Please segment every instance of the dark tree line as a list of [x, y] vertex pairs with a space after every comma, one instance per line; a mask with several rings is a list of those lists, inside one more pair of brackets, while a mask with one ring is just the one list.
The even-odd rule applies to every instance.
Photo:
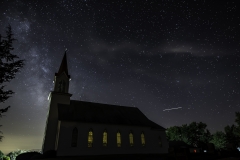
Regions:
[[[24, 60], [20, 60], [18, 56], [12, 53], [13, 49], [14, 51], [13, 45], [13, 41], [17, 40], [13, 38], [13, 35], [11, 26], [9, 25], [7, 28], [6, 32], [6, 36], [2, 36], [0, 33], [0, 119], [3, 115], [3, 113], [7, 112], [10, 107], [10, 106], [5, 107], [4, 108], [3, 103], [11, 97], [14, 93], [12, 90], [5, 90], [6, 84], [8, 82], [15, 78], [17, 72], [21, 71], [20, 70], [24, 65]], [[1, 141], [3, 136], [0, 136], [0, 141]], [[1, 134], [1, 130], [0, 132]]]
[[175, 126], [171, 127], [166, 130], [166, 134], [169, 141], [183, 141], [189, 145], [191, 145], [197, 147], [202, 142], [206, 143], [210, 141], [211, 139], [211, 135], [208, 129], [206, 129], [207, 125], [204, 123], [200, 122], [200, 123], [193, 122], [189, 125], [185, 124], [181, 126]]
[[182, 141], [189, 145], [191, 145], [197, 147], [201, 145], [203, 143], [212, 143], [214, 144], [216, 149], [219, 150], [226, 149], [227, 145], [231, 144], [236, 148], [238, 147], [238, 143], [240, 143], [240, 112], [235, 112], [236, 118], [235, 122], [238, 124], [236, 125], [233, 124], [232, 126], [227, 125], [224, 129], [224, 132], [220, 131], [215, 132], [217, 133], [211, 134], [209, 131], [206, 124], [201, 122], [199, 123], [193, 122], [189, 124], [190, 125], [185, 124], [181, 126], [175, 126], [171, 127], [166, 130], [167, 139], [170, 141]]

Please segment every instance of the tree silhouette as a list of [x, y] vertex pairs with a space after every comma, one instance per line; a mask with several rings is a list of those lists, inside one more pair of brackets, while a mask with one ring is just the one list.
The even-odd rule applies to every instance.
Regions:
[[[12, 93], [13, 94], [15, 93], [11, 90], [4, 90], [5, 86], [6, 87], [5, 83], [10, 81], [15, 78], [16, 73], [22, 68], [24, 64], [24, 60], [17, 60], [20, 58], [16, 55], [11, 53], [14, 49], [12, 45], [12, 44], [14, 40], [12, 31], [10, 24], [7, 28], [6, 33], [6, 37], [2, 37], [0, 33], [0, 103], [4, 103], [7, 99], [11, 97]], [[0, 109], [0, 117], [2, 117], [3, 113], [7, 112], [10, 107], [10, 106], [3, 108], [1, 104]], [[0, 141], [1, 141], [3, 136], [0, 136]]]
[[235, 112], [235, 117], [236, 115], [235, 123], [236, 121], [237, 125], [235, 129], [235, 132], [234, 132], [239, 138], [240, 136], [240, 112]]
[[227, 139], [225, 134], [221, 131], [217, 131], [217, 132], [213, 134], [213, 138], [210, 142], [214, 144], [214, 145], [217, 150], [221, 150], [226, 148]]
[[198, 123], [194, 122], [193, 122], [189, 124], [190, 125], [185, 124], [179, 127], [178, 126], [174, 126], [167, 129], [166, 133], [168, 140], [173, 141], [182, 141], [189, 145], [195, 146], [196, 147], [200, 145], [200, 143], [208, 143], [211, 139], [212, 137], [208, 129], [206, 129], [207, 125], [206, 124], [201, 122]]
[[237, 125], [234, 125], [234, 124], [230, 126], [228, 124], [224, 129], [226, 136], [227, 143], [232, 144], [233, 144], [235, 148], [237, 148], [239, 143], [240, 143], [240, 112], [235, 112], [235, 117], [236, 115], [235, 123], [236, 121]]
[[168, 128], [166, 131], [166, 135], [168, 140], [171, 141], [182, 141], [181, 132], [181, 127], [177, 126], [175, 126]]

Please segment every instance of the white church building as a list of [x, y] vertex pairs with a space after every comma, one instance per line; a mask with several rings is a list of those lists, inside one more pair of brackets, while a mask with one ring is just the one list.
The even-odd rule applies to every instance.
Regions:
[[70, 98], [73, 94], [68, 93], [69, 89], [70, 76], [68, 72], [66, 52], [65, 51], [59, 70], [55, 75], [54, 84], [54, 90], [50, 92], [48, 99], [49, 99], [49, 106], [42, 148], [42, 152], [50, 150], [57, 150], [57, 156], [71, 156], [94, 155], [125, 154], [159, 154], [168, 152], [168, 142], [166, 138], [165, 130], [166, 129], [148, 119], [138, 108], [88, 102], [83, 101], [71, 100]]

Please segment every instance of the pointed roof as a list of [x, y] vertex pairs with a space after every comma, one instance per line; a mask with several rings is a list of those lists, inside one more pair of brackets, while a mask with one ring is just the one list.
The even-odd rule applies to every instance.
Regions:
[[67, 58], [66, 54], [67, 50], [66, 50], [63, 57], [60, 67], [57, 73], [54, 74], [57, 76], [58, 76], [64, 72], [65, 72], [65, 73], [68, 77], [69, 79], [70, 77], [70, 75], [68, 75], [68, 69], [67, 62]]
[[81, 101], [71, 100], [69, 105], [65, 104], [58, 104], [58, 120], [65, 121], [81, 122], [86, 123], [96, 123], [107, 124], [120, 125], [139, 126], [143, 126], [150, 127], [154, 129], [165, 130], [163, 127], [155, 123], [147, 118], [138, 108], [132, 107], [121, 106], [105, 104], [89, 102]]

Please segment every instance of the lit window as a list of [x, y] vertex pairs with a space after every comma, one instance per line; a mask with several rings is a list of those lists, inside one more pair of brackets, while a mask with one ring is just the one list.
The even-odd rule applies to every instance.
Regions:
[[71, 146], [73, 147], [77, 147], [78, 131], [76, 127], [75, 127], [72, 132], [72, 142]]
[[121, 135], [119, 131], [117, 133], [117, 147], [121, 147]]
[[90, 129], [88, 135], [88, 147], [92, 147], [93, 145], [93, 133], [92, 129]]
[[133, 146], [134, 142], [133, 144], [133, 135], [131, 131], [129, 134], [129, 138], [130, 146]]
[[161, 136], [159, 136], [159, 146], [162, 147], [162, 143]]
[[143, 132], [141, 134], [141, 142], [142, 146], [145, 146], [145, 136]]
[[103, 133], [103, 146], [107, 146], [107, 134], [106, 129]]

